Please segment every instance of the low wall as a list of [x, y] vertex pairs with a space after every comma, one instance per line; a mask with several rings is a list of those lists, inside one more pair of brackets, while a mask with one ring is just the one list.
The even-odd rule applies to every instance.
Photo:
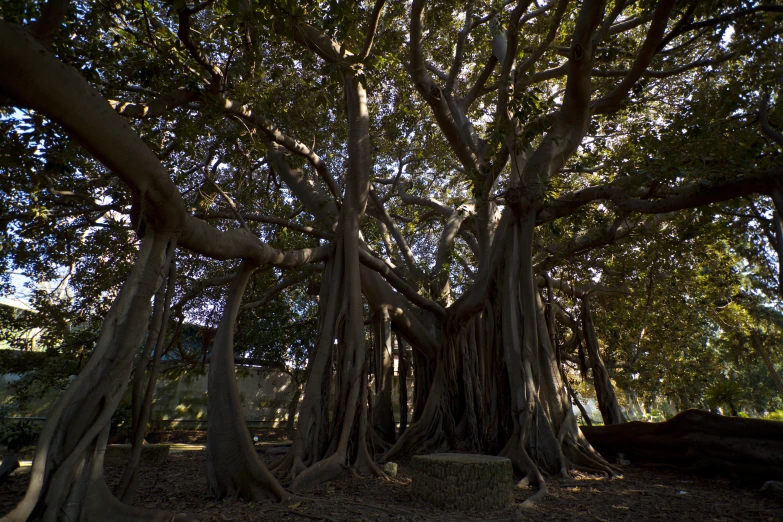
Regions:
[[[207, 374], [193, 372], [173, 378], [162, 376], [157, 385], [151, 418], [151, 429], [156, 430], [171, 428], [192, 429], [201, 429], [206, 427], [207, 410]], [[237, 380], [245, 419], [250, 427], [284, 427], [287, 418], [289, 405], [295, 393], [295, 385], [288, 374], [275, 371], [264, 371], [253, 368], [242, 368], [237, 371]]]

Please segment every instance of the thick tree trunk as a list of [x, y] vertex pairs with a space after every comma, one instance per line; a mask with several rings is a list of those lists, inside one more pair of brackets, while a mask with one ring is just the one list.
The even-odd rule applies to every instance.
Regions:
[[582, 321], [585, 343], [587, 347], [598, 404], [605, 425], [621, 424], [625, 422], [625, 418], [620, 408], [611, 380], [601, 357], [597, 336], [596, 336], [589, 307], [589, 298], [586, 294], [582, 300]]
[[275, 468], [276, 472], [290, 475], [293, 480], [290, 488], [294, 491], [299, 491], [338, 477], [348, 465], [381, 476], [382, 472], [368, 455], [367, 440], [371, 424], [367, 417], [367, 374], [365, 333], [361, 281], [359, 222], [366, 208], [369, 189], [370, 158], [368, 110], [363, 76], [354, 69], [343, 71], [348, 113], [349, 130], [348, 143], [348, 162], [345, 197], [340, 212], [335, 238], [335, 254], [324, 269], [320, 301], [319, 337], [310, 365], [297, 429], [291, 449], [287, 455]]
[[29, 520], [133, 521], [140, 520], [172, 520], [172, 515], [129, 506], [120, 502], [107, 488], [103, 474], [103, 457], [108, 437], [110, 419], [127, 387], [134, 358], [146, 332], [146, 324], [150, 316], [151, 298], [163, 279], [167, 247], [170, 243], [170, 235], [148, 228], [131, 272], [105, 318], [97, 345], [89, 361], [49, 413], [34, 456], [30, 484], [23, 501], [2, 520], [18, 522]]
[[252, 501], [268, 499], [285, 500], [290, 496], [282, 487], [257, 456], [245, 420], [235, 373], [233, 348], [234, 330], [236, 319], [244, 292], [254, 268], [244, 261], [236, 275], [226, 299], [222, 316], [214, 341], [208, 375], [208, 418], [207, 473], [211, 494], [218, 498], [240, 498]]
[[[140, 462], [143, 442], [147, 426], [151, 413], [156, 384], [160, 368], [160, 362], [164, 349], [171, 303], [176, 283], [176, 266], [174, 262], [175, 245], [171, 244], [167, 263], [169, 270], [168, 280], [162, 284], [155, 296], [151, 325], [142, 355], [138, 361], [134, 376], [132, 395], [132, 423], [131, 456], [114, 494], [125, 503], [133, 504], [138, 476], [138, 467]], [[152, 365], [147, 376], [147, 366], [154, 345], [154, 349]]]
[[[535, 213], [531, 212], [529, 217], [506, 228], [498, 249], [505, 252], [484, 307], [460, 326], [454, 322], [450, 326], [452, 333], [445, 338], [437, 362], [435, 376], [420, 415], [382, 459], [391, 460], [400, 455], [449, 448], [496, 452], [511, 459], [525, 483], [540, 486], [533, 500], [545, 492], [544, 474], [567, 474], [571, 470], [583, 470], [613, 474], [619, 472], [594, 451], [579, 431], [544, 313], [543, 303], [538, 293], [532, 269], [532, 245]], [[417, 387], [420, 367], [417, 363]]]
[[377, 313], [376, 321], [375, 364], [375, 398], [373, 416], [373, 427], [377, 435], [384, 441], [392, 444], [396, 438], [396, 430], [393, 407], [393, 366], [391, 321], [388, 310], [383, 306]]

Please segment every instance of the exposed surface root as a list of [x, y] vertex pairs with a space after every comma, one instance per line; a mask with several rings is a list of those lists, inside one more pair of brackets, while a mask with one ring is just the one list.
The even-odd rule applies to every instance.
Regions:
[[547, 495], [547, 490], [546, 483], [543, 481], [539, 483], [537, 491], [532, 495], [523, 501], [520, 505], [520, 507], [525, 508], [529, 508], [533, 506], [537, 502]]
[[442, 425], [444, 416], [443, 405], [443, 399], [445, 391], [445, 374], [442, 365], [438, 365], [430, 392], [420, 418], [411, 424], [395, 443], [380, 459], [381, 463], [393, 460], [399, 456], [414, 453], [418, 450], [441, 450], [447, 443]]
[[120, 522], [198, 522], [198, 519], [185, 514], [177, 514], [165, 511], [160, 511], [127, 505], [123, 503], [113, 495], [101, 477], [90, 484], [88, 493], [85, 502], [81, 520], [85, 521]]

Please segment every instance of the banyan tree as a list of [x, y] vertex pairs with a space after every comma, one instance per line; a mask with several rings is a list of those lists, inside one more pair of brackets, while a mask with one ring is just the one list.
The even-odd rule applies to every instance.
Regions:
[[[572, 284], [574, 260], [663, 227], [682, 211], [742, 198], [779, 197], [782, 168], [776, 155], [783, 142], [775, 122], [781, 6], [774, 3], [621, 0], [344, 2], [250, 1], [31, 2], [18, 0], [0, 8], [0, 93], [6, 126], [29, 119], [49, 132], [25, 149], [66, 162], [78, 156], [81, 167], [46, 173], [42, 189], [65, 215], [122, 215], [138, 240], [133, 264], [107, 313], [89, 359], [49, 415], [36, 451], [28, 494], [6, 520], [155, 520], [170, 516], [122, 503], [132, 500], [133, 467], [119, 492], [105, 486], [102, 458], [112, 414], [133, 379], [136, 426], [146, 426], [144, 382], [130, 376], [159, 361], [171, 308], [175, 282], [179, 303], [210, 286], [224, 289], [209, 367], [208, 482], [216, 498], [281, 499], [338, 476], [347, 467], [381, 476], [381, 463], [414, 453], [457, 450], [509, 457], [519, 478], [545, 492], [545, 477], [579, 470], [614, 475], [618, 470], [593, 449], [578, 429], [565, 364], [574, 359], [591, 372], [606, 423], [624, 422], [605, 364], [591, 306], [633, 289], [602, 286], [592, 272], [579, 275], [580, 285]], [[318, 333], [309, 350], [306, 382], [291, 450], [270, 470], [258, 459], [244, 423], [234, 369], [235, 326], [255, 277], [272, 269], [281, 276], [263, 299], [296, 284], [310, 284], [318, 298]], [[698, 157], [691, 133], [682, 131], [681, 143], [654, 141], [670, 125], [707, 125], [710, 118], [719, 126], [741, 120], [754, 145], [736, 162], [729, 135], [709, 134], [717, 144], [709, 161]], [[415, 366], [414, 409], [397, 432], [391, 398], [393, 359]], [[227, 272], [213, 280], [182, 279], [179, 259], [223, 264]], [[38, 167], [20, 162], [7, 169], [13, 176]]]

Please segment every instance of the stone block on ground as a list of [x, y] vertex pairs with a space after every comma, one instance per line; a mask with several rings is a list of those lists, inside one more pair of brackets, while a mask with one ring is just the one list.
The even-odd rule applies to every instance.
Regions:
[[[161, 465], [165, 463], [169, 452], [170, 446], [166, 444], [143, 444], [140, 461], [140, 465]], [[116, 445], [107, 445], [104, 461], [106, 466], [117, 467], [123, 467], [128, 463], [131, 453], [131, 444], [118, 444]]]
[[442, 453], [412, 457], [413, 471], [412, 491], [414, 497], [436, 506], [465, 511], [489, 511], [507, 508], [513, 504], [513, 471], [511, 462], [508, 458], [473, 454]]
[[396, 463], [392, 462], [387, 462], [384, 466], [384, 472], [388, 474], [388, 475], [395, 478], [398, 472], [398, 466]]

